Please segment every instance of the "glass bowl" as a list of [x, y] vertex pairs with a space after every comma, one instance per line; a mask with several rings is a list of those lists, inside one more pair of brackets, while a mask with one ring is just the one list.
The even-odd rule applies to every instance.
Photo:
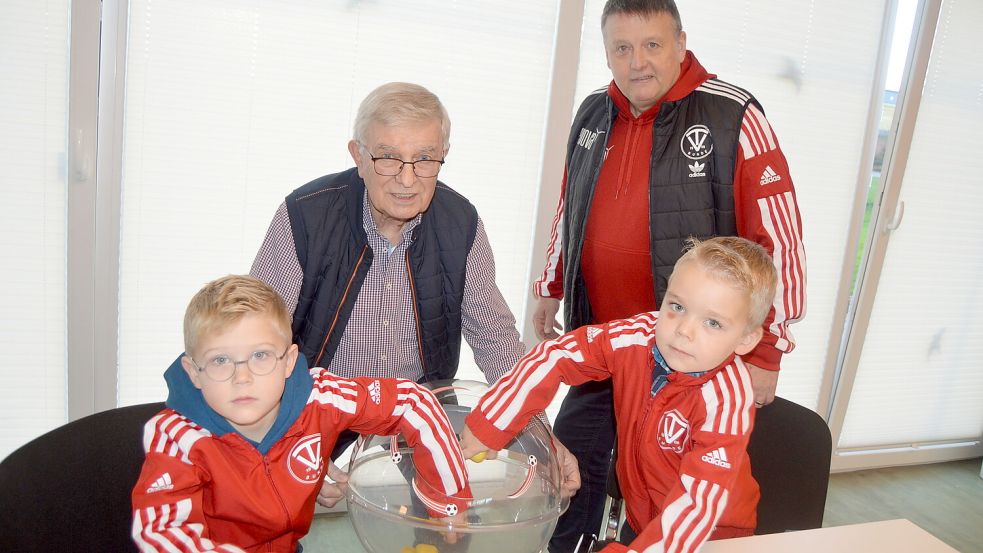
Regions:
[[[561, 473], [546, 425], [534, 417], [524, 430], [500, 451], [497, 459], [487, 459], [479, 463], [465, 460], [474, 499], [456, 522], [432, 519], [419, 496], [413, 491], [415, 470], [412, 449], [399, 437], [369, 435], [360, 437], [352, 453], [347, 491], [349, 517], [356, 533], [366, 550], [372, 553], [422, 553], [491, 552], [536, 553], [544, 550], [559, 517], [567, 508], [569, 501], [560, 497]], [[430, 384], [459, 438], [466, 417], [488, 386], [480, 382], [456, 380]], [[432, 492], [426, 491], [426, 496], [435, 497]]]

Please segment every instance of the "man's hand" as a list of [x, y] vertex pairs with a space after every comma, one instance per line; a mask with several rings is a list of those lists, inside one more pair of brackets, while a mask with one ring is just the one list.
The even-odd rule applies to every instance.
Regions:
[[560, 300], [543, 297], [538, 297], [536, 303], [533, 315], [534, 331], [538, 340], [554, 339], [560, 336], [558, 332], [563, 328], [556, 318], [560, 304]]
[[498, 450], [491, 449], [474, 436], [469, 427], [465, 425], [461, 435], [460, 444], [463, 456], [476, 462], [480, 462], [486, 459], [493, 459], [497, 458]]
[[577, 459], [554, 435], [552, 439], [556, 452], [556, 456], [561, 471], [562, 481], [560, 487], [560, 495], [565, 498], [573, 496], [581, 486], [581, 481]]
[[755, 406], [759, 408], [769, 404], [774, 401], [779, 373], [779, 371], [766, 370], [749, 363], [747, 365], [749, 369], [754, 394]]
[[[340, 501], [345, 497], [345, 493], [347, 489], [348, 474], [337, 467], [334, 463], [329, 461], [328, 472], [316, 499], [318, 504], [328, 508], [334, 507]], [[334, 481], [329, 483], [328, 479]]]

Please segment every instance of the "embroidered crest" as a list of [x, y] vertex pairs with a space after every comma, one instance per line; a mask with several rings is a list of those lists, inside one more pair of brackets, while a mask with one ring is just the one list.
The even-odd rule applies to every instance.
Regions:
[[298, 482], [305, 484], [312, 484], [320, 482], [324, 461], [321, 455], [321, 434], [311, 434], [301, 439], [295, 444], [286, 460], [289, 472]]
[[688, 439], [690, 423], [676, 410], [674, 409], [664, 413], [660, 419], [658, 426], [658, 441], [659, 445], [662, 449], [674, 451], [681, 454]]
[[688, 158], [694, 160], [702, 159], [710, 155], [713, 149], [713, 141], [708, 127], [704, 125], [692, 125], [685, 133], [681, 141], [680, 145], [682, 153]]

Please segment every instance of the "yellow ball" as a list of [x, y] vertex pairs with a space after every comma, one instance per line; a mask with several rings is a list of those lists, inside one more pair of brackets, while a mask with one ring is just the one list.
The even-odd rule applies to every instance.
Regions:
[[480, 463], [485, 460], [486, 456], [486, 452], [483, 451], [471, 457], [470, 460], [476, 463]]
[[405, 546], [401, 548], [400, 553], [415, 553], [415, 551], [414, 547], [409, 546]]
[[438, 553], [438, 549], [435, 545], [427, 544], [417, 544], [415, 549], [415, 553]]

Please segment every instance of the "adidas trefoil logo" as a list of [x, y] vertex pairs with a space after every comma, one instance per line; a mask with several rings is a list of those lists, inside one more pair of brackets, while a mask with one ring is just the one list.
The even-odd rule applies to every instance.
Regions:
[[602, 333], [602, 331], [599, 327], [592, 326], [588, 327], [586, 331], [588, 342], [593, 342], [594, 338], [598, 335]]
[[766, 166], [761, 176], [760, 183], [763, 186], [771, 183], [781, 181], [781, 176], [776, 173], [770, 166]]
[[697, 177], [701, 177], [705, 176], [705, 172], [703, 172], [705, 167], [705, 163], [697, 161], [692, 164], [688, 165], [691, 172], [688, 176], [691, 178]]
[[174, 487], [170, 474], [166, 472], [154, 481], [154, 482], [146, 491], [147, 494], [173, 489]]
[[702, 456], [701, 458], [704, 462], [727, 469], [731, 469], [731, 464], [728, 460], [725, 448], [721, 447]]

